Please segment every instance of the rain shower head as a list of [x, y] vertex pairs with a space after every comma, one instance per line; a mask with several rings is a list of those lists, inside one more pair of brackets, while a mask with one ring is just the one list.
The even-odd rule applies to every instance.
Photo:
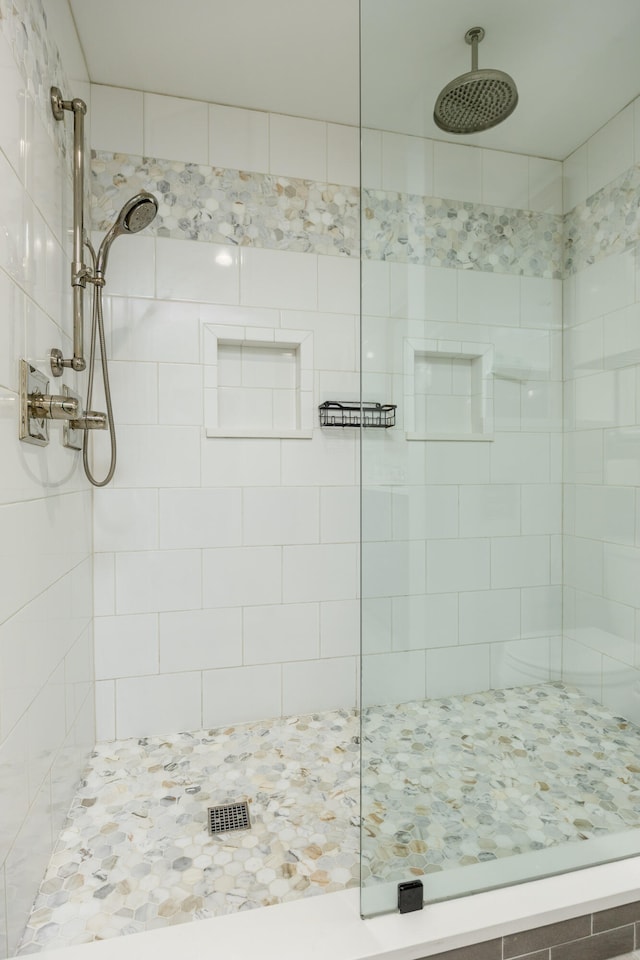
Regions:
[[490, 69], [478, 69], [478, 44], [486, 36], [483, 27], [473, 27], [465, 35], [465, 41], [472, 46], [472, 70], [452, 80], [439, 94], [434, 109], [434, 121], [441, 130], [457, 134], [468, 134], [486, 130], [502, 122], [513, 112], [518, 102], [518, 94], [515, 82], [506, 72]]
[[112, 243], [118, 236], [126, 234], [134, 234], [146, 228], [154, 219], [158, 210], [158, 203], [155, 195], [143, 190], [124, 204], [116, 220], [105, 236], [98, 251], [96, 274], [103, 277], [105, 272], [108, 254]]

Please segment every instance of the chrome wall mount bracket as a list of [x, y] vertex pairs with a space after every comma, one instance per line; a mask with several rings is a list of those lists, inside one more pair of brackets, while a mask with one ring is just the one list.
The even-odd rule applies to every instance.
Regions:
[[55, 119], [59, 121], [63, 120], [64, 114], [63, 99], [61, 90], [56, 86], [52, 86], [50, 89], [50, 99], [52, 111]]

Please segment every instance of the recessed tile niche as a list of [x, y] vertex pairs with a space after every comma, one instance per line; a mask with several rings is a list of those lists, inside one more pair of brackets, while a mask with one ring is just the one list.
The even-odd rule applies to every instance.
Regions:
[[479, 344], [408, 339], [405, 343], [405, 428], [407, 440], [474, 441], [493, 441], [493, 348]]
[[207, 324], [205, 328], [205, 411], [206, 433], [207, 437], [310, 438], [312, 434], [312, 390], [313, 370], [312, 333], [305, 331], [227, 327]]

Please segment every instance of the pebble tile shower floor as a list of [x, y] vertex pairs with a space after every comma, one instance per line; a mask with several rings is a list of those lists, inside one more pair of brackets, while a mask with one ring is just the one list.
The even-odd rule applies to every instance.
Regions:
[[[353, 711], [334, 711], [311, 716], [239, 725], [219, 730], [98, 743], [42, 883], [18, 952], [24, 954], [252, 908], [357, 885], [359, 876], [359, 720]], [[640, 766], [637, 759], [640, 730], [580, 693], [561, 684], [545, 684], [439, 700], [367, 709], [365, 723], [363, 879], [367, 883], [397, 880], [640, 826]], [[252, 830], [209, 837], [206, 827], [208, 806], [245, 798], [250, 800]]]

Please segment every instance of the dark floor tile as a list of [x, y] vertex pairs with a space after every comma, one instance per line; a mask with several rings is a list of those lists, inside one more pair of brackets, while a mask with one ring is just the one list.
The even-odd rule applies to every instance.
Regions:
[[631, 925], [623, 927], [570, 943], [565, 943], [551, 949], [551, 960], [608, 960], [630, 952], [634, 946], [634, 927]]
[[635, 902], [599, 912], [593, 914], [593, 932], [598, 933], [618, 927], [624, 926], [631, 923], [640, 922], [640, 900]]
[[510, 935], [504, 938], [504, 956], [505, 960], [536, 952], [542, 949], [590, 935], [591, 931], [591, 915], [584, 916]]
[[550, 960], [550, 949], [543, 949], [545, 950], [537, 951], [534, 953], [529, 953], [517, 958], [517, 960]]
[[496, 939], [446, 952], [436, 955], [427, 959], [429, 960], [502, 960], [502, 943], [501, 939]]

